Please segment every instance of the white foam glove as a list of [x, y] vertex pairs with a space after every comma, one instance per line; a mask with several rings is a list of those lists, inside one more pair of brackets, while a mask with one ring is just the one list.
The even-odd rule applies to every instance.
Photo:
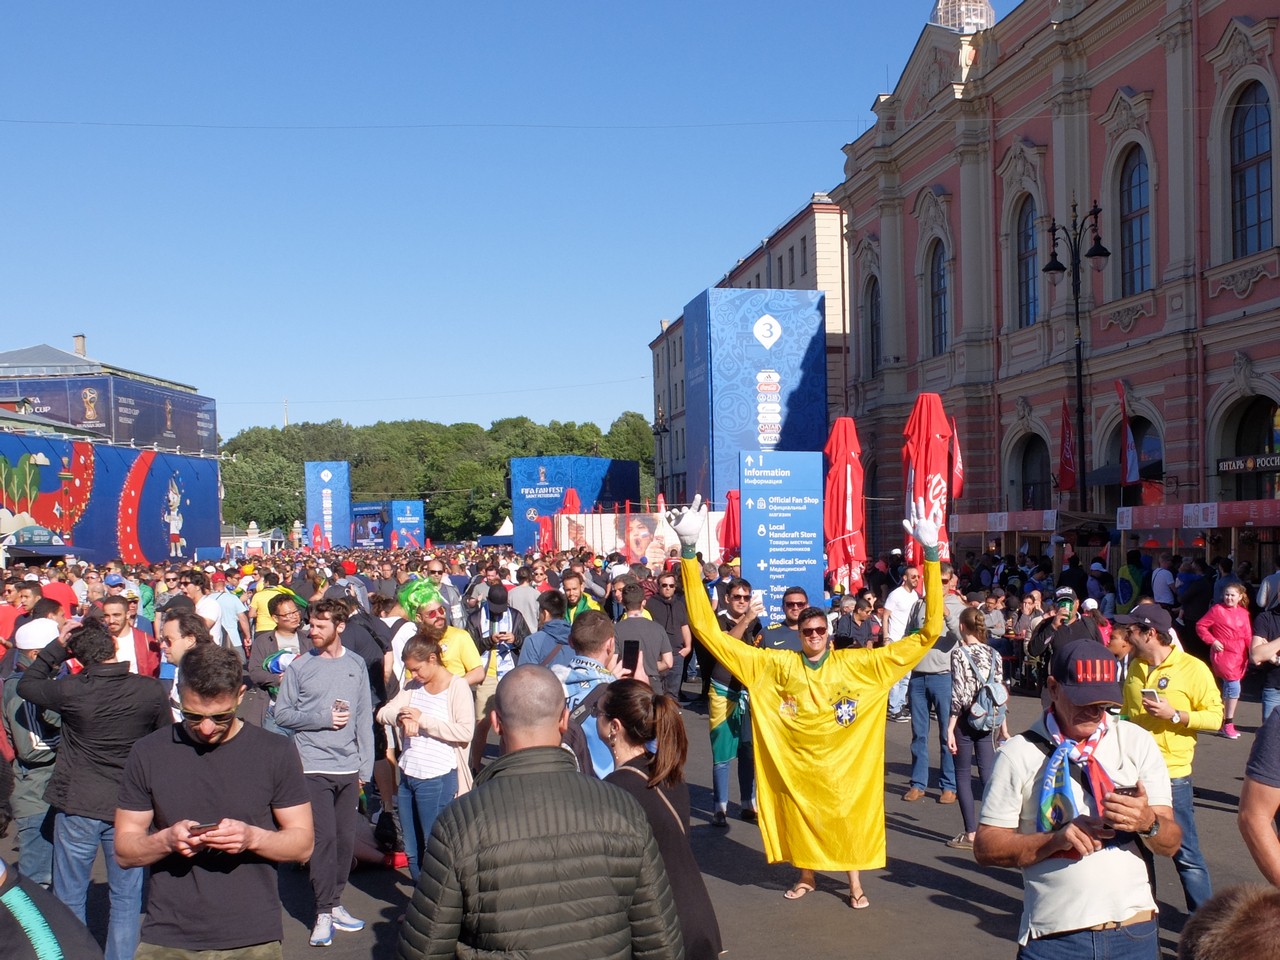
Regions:
[[909, 517], [903, 520], [903, 526], [907, 533], [915, 538], [924, 548], [937, 549], [939, 541], [939, 532], [937, 524], [928, 518], [923, 498], [919, 498], [912, 503]]
[[673, 508], [667, 512], [667, 521], [676, 533], [686, 553], [696, 547], [705, 523], [707, 512], [700, 495], [696, 495], [692, 503], [686, 507]]

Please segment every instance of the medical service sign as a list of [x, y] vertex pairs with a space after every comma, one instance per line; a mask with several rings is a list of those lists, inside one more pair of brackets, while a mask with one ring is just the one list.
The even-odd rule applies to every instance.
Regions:
[[823, 606], [823, 455], [815, 452], [742, 451], [740, 458], [742, 573], [765, 604], [770, 623], [780, 622], [783, 616], [782, 596], [787, 587], [800, 586], [805, 590], [812, 605]]

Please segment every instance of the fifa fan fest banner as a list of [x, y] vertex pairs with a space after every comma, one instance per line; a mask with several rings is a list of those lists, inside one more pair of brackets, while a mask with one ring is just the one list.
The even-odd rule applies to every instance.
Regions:
[[576, 456], [545, 456], [511, 459], [511, 494], [514, 549], [521, 552], [536, 547], [541, 537], [545, 537], [546, 522], [539, 523], [560, 513], [586, 513], [596, 509], [613, 510], [623, 508], [627, 501], [637, 505], [640, 497], [639, 462]]
[[385, 545], [390, 549], [421, 549], [425, 540], [424, 513], [424, 503], [420, 500], [392, 500], [390, 507], [390, 522], [384, 530]]
[[[564, 550], [587, 551], [603, 557], [615, 552], [621, 554], [627, 563], [642, 562], [658, 573], [668, 560], [679, 559], [680, 541], [663, 514], [636, 509], [630, 512], [609, 513], [563, 514], [554, 517], [552, 526], [554, 541], [541, 544], [542, 550]], [[696, 548], [705, 561], [717, 562], [721, 555], [719, 533], [724, 517], [723, 512], [714, 512], [709, 515]]]
[[48, 556], [74, 555], [98, 563], [118, 557], [129, 563], [149, 563], [222, 554], [220, 543], [219, 469], [217, 460], [118, 447], [84, 441], [0, 434], [0, 545]]
[[794, 290], [711, 288], [685, 306], [686, 466], [688, 496], [699, 493], [715, 507], [724, 507], [727, 492], [738, 487], [741, 451], [821, 451], [827, 439], [827, 388], [824, 295], [818, 291]]
[[314, 549], [328, 549], [352, 546], [352, 514], [349, 463], [342, 462], [305, 462], [304, 467], [306, 498], [306, 522], [304, 533], [304, 541]]

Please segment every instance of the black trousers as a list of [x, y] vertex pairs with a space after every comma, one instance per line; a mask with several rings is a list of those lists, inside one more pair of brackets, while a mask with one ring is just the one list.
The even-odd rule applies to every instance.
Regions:
[[315, 841], [309, 869], [317, 914], [330, 912], [340, 903], [352, 865], [355, 829], [358, 816], [359, 786], [358, 774], [306, 774], [314, 821]]

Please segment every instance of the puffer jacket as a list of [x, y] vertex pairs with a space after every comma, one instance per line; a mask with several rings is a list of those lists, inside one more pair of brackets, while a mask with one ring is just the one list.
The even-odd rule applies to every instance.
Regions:
[[401, 959], [512, 956], [561, 960], [678, 960], [684, 956], [678, 917], [662, 858], [641, 807], [621, 789], [578, 773], [572, 755], [560, 747], [533, 747], [505, 755], [484, 770], [471, 790], [440, 813], [429, 839], [420, 878], [402, 926], [396, 955]]

